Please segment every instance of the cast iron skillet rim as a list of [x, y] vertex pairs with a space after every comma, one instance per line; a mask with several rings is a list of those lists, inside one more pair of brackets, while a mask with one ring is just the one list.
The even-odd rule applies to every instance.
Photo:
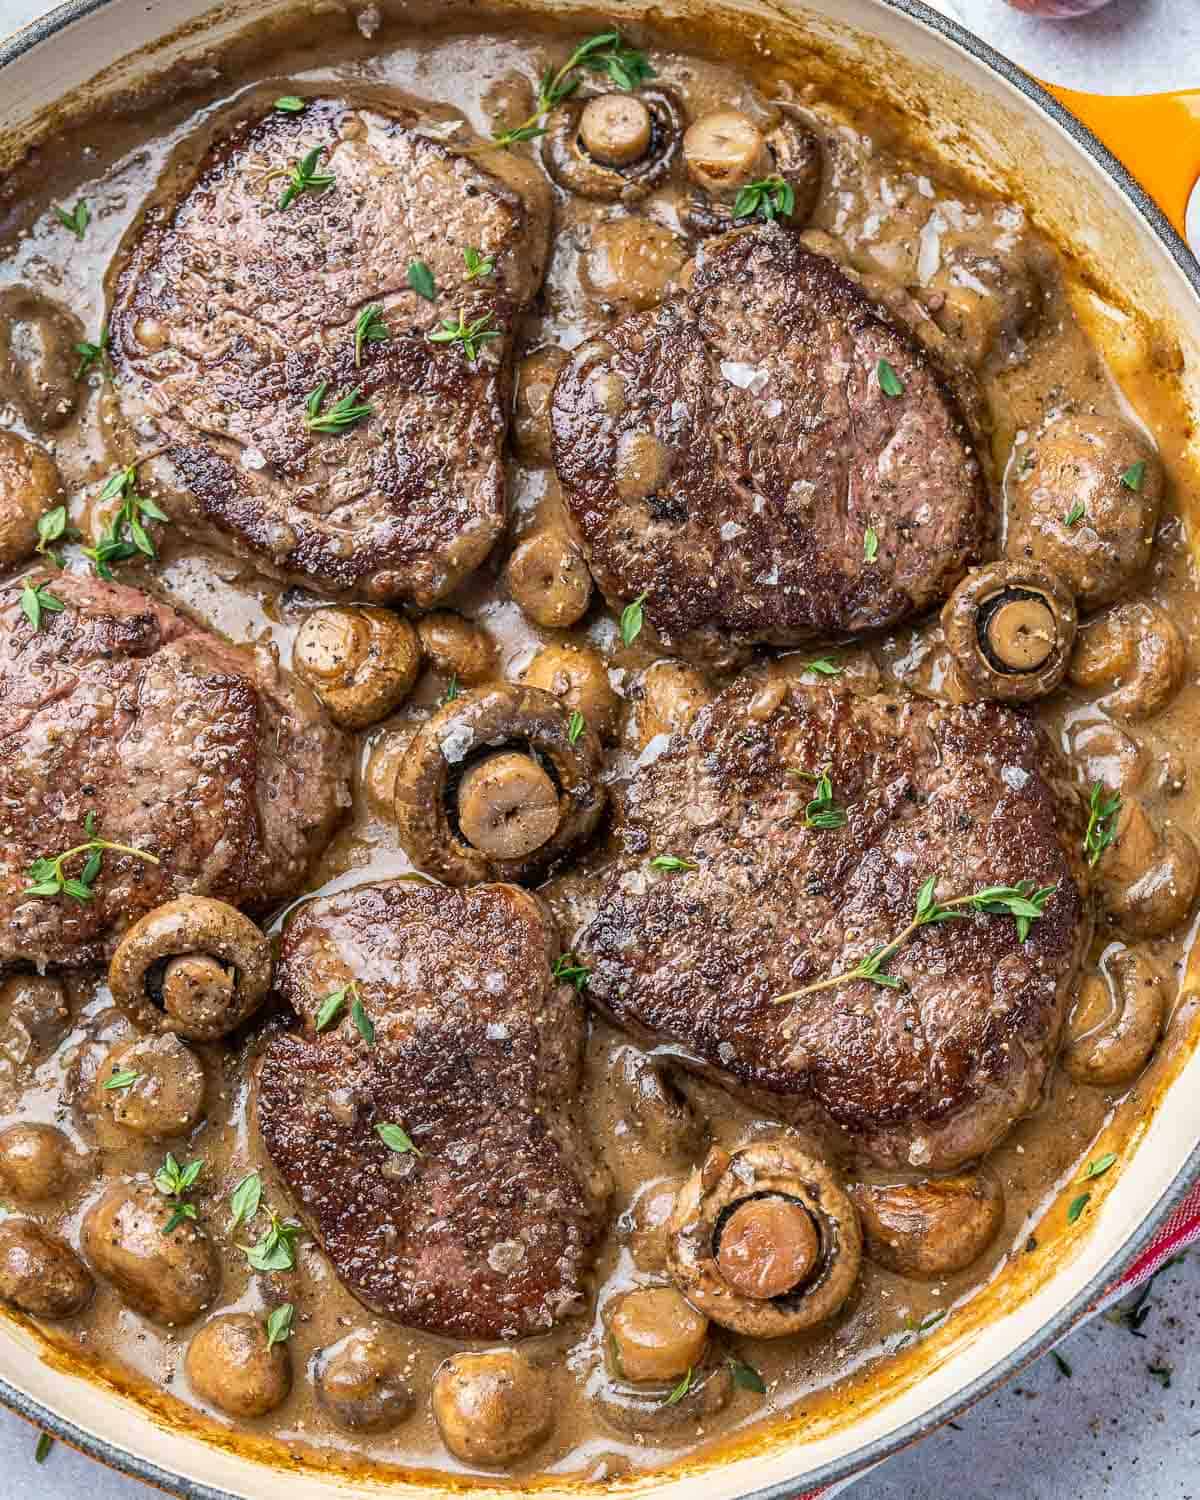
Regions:
[[[820, 1468], [745, 1494], [742, 1500], [798, 1500], [798, 1495], [859, 1474], [958, 1415], [1038, 1359], [1071, 1330], [1147, 1248], [1157, 1228], [1200, 1176], [1200, 1141], [1165, 1192], [1139, 1228], [1074, 1299], [1020, 1347], [960, 1391], [908, 1423]], [[935, 31], [1007, 81], [1066, 132], [1113, 181], [1166, 250], [1200, 297], [1200, 263], [1150, 196], [1094, 134], [1028, 74], [956, 22], [934, 11], [921, 0], [876, 0]], [[92, 1434], [43, 1407], [0, 1378], [0, 1403], [54, 1436], [112, 1468], [187, 1500], [237, 1500], [230, 1492], [171, 1473]], [[80, 18], [106, 7], [113, 0], [67, 0], [0, 43], [0, 70]]]

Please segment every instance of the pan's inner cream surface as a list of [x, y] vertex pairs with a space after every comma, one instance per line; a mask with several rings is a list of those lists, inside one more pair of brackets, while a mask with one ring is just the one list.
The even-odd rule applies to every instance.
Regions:
[[[651, 1420], [621, 1429], [600, 1410], [611, 1377], [603, 1309], [622, 1291], [663, 1281], [634, 1261], [635, 1205], [702, 1158], [709, 1142], [729, 1149], [780, 1130], [772, 1118], [673, 1062], [668, 1047], [654, 1057], [599, 1017], [591, 1018], [582, 1113], [615, 1185], [587, 1311], [521, 1347], [549, 1376], [554, 1418], [547, 1439], [503, 1472], [611, 1479], [716, 1448], [770, 1418], [825, 1409], [900, 1353], [916, 1347], [1006, 1266], [1055, 1253], [1067, 1202], [1102, 1191], [1174, 1050], [1186, 1046], [1188, 1015], [1177, 1013], [1140, 1081], [1095, 1086], [1054, 1068], [1041, 1104], [991, 1151], [985, 1165], [1003, 1189], [1003, 1221], [988, 1248], [963, 1271], [917, 1280], [866, 1259], [855, 1294], [829, 1324], [775, 1341], [711, 1334], [742, 1374], [724, 1408], [696, 1417], [668, 1381]], [[691, 121], [724, 108], [770, 123], [794, 105], [820, 137], [825, 173], [809, 226], [814, 242], [867, 278], [875, 295], [920, 293], [946, 326], [984, 394], [994, 466], [1012, 495], [1031, 439], [1055, 413], [1133, 425], [1153, 438], [1167, 478], [1149, 566], [1125, 591], [1120, 639], [1143, 645], [1165, 616], [1186, 643], [1196, 640], [1200, 602], [1186, 530], [1198, 482], [1185, 456], [1191, 428], [1158, 336], [1086, 284], [1068, 249], [1045, 243], [1018, 204], [987, 201], [933, 160], [912, 157], [893, 115], [780, 67], [739, 70], [698, 50], [698, 37], [636, 37]], [[211, 1313], [294, 1307], [291, 1395], [269, 1415], [237, 1422], [236, 1431], [319, 1461], [496, 1474], [449, 1454], [430, 1410], [433, 1373], [456, 1346], [375, 1318], [343, 1289], [311, 1235], [300, 1232], [293, 1271], [253, 1272], [244, 1253], [264, 1226], [230, 1228], [232, 1190], [253, 1170], [262, 1174], [264, 1202], [287, 1216], [293, 1204], [256, 1136], [250, 1093], [263, 1020], [228, 1044], [196, 1045], [207, 1079], [206, 1118], [188, 1137], [146, 1144], [113, 1126], [77, 1088], [81, 1060], [101, 1063], [111, 1002], [102, 974], [84, 970], [62, 977], [68, 1011], [33, 1031], [11, 980], [0, 996], [0, 1127], [37, 1121], [58, 1126], [87, 1157], [87, 1170], [67, 1194], [27, 1213], [74, 1245], [85, 1212], [110, 1179], [159, 1171], [165, 1151], [205, 1165], [190, 1198], [221, 1259], [222, 1289]], [[369, 12], [276, 37], [270, 59], [193, 80], [148, 112], [93, 121], [40, 146], [4, 193], [0, 297], [30, 286], [75, 317], [93, 342], [107, 319], [105, 275], [124, 233], [151, 204], [168, 199], [224, 122], [291, 92], [432, 103], [485, 137], [525, 121], [545, 68], [558, 67], [581, 36], [544, 30], [407, 32]], [[1139, 692], [1135, 648], [1126, 666], [1077, 667], [1033, 712], [1088, 786], [1096, 782], [1142, 808], [1153, 832], [1111, 899], [1116, 907], [1137, 880], [1164, 881], [1162, 836], [1200, 826], [1193, 763], [1200, 697], [1189, 658], [1162, 705], [1114, 708], [1114, 694]], [[688, 192], [679, 166], [647, 199], [630, 207], [556, 193], [551, 261], [542, 294], [521, 323], [516, 354], [579, 346], [636, 307], [655, 303], [693, 252], [680, 218]], [[509, 461], [510, 534], [449, 603], [495, 640], [501, 677], [517, 679], [543, 643], [572, 640], [600, 652], [623, 709], [606, 774], [625, 775], [643, 749], [633, 709], [651, 652], [624, 644], [600, 598], [569, 631], [536, 626], [511, 597], [503, 565], [514, 544], [562, 515], [554, 472], [526, 446]], [[157, 561], [122, 564], [121, 580], [151, 591], [234, 642], [276, 650], [283, 665], [317, 597], [258, 576], [252, 568], [161, 525]], [[360, 734], [354, 809], [310, 876], [313, 893], [412, 871], [390, 813], [397, 754], [448, 690], [448, 676], [427, 668], [401, 710]], [[85, 1312], [45, 1328], [53, 1344], [121, 1381], [144, 1381], [227, 1427], [230, 1420], [191, 1391], [182, 1363], [195, 1327], [168, 1330], [136, 1314], [102, 1277]], [[61, 426], [42, 431], [6, 399], [2, 425], [49, 447], [63, 477], [73, 523], [88, 537], [103, 525], [96, 496], [113, 466], [114, 395], [96, 360], [79, 378], [77, 412]], [[357, 1435], [334, 1423], [313, 1394], [317, 1354], [366, 1327], [393, 1353], [415, 1400], [392, 1430]], [[755, 663], [764, 675], [797, 673], [816, 656], [833, 657], [849, 681], [946, 698], [954, 691], [944, 633], [936, 616], [880, 639]], [[1194, 931], [1190, 897], [1161, 933], [1142, 937], [1101, 908], [1085, 976], [1131, 949], [1159, 974], [1173, 1012]], [[568, 948], [593, 895], [588, 879], [565, 871], [545, 889]], [[931, 302], [945, 243], [957, 248], [959, 272]], [[77, 239], [55, 210], [87, 202], [91, 221]], [[1083, 1187], [1066, 1185], [1112, 1150], [1118, 1159]], [[1084, 641], [1106, 630], [1104, 610], [1085, 616]], [[653, 1091], [654, 1067], [665, 1068], [666, 1094]], [[864, 1171], [862, 1180], [899, 1181], [896, 1173]]]

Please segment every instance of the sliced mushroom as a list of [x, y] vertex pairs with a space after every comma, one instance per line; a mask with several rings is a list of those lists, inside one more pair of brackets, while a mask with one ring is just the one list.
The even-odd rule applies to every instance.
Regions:
[[1067, 1025], [1067, 1038], [1061, 1060], [1065, 1072], [1078, 1082], [1097, 1086], [1124, 1085], [1142, 1071], [1160, 1037], [1166, 1014], [1167, 998], [1162, 975], [1147, 956], [1122, 944], [1112, 944], [1102, 954], [1098, 973], [1083, 978]]
[[907, 1277], [933, 1279], [960, 1271], [973, 1263], [994, 1240], [1004, 1220], [1004, 1195], [999, 1183], [988, 1171], [979, 1171], [909, 1183], [886, 1184], [859, 1182], [849, 1189], [861, 1216], [867, 1256], [878, 1264]]
[[417, 635], [410, 622], [390, 610], [376, 607], [352, 608], [340, 605], [314, 610], [307, 616], [296, 637], [292, 657], [293, 670], [313, 689], [337, 724], [349, 729], [362, 729], [392, 713], [405, 698], [417, 679], [421, 656]]
[[947, 644], [959, 673], [974, 692], [1002, 701], [1026, 702], [1052, 693], [1066, 674], [1077, 629], [1077, 614], [1072, 595], [1050, 570], [1035, 564], [999, 561], [973, 571], [959, 584], [942, 610], [942, 622]]
[[522, 673], [522, 682], [552, 694], [573, 711], [577, 711], [604, 741], [611, 739], [615, 733], [622, 702], [611, 686], [605, 662], [593, 648], [567, 643], [554, 643], [539, 650]]
[[666, 179], [677, 153], [683, 126], [683, 113], [679, 101], [668, 91], [650, 88], [627, 94], [569, 98], [549, 115], [542, 143], [543, 162], [551, 177], [563, 188], [585, 198], [631, 204], [643, 198]]
[[1200, 880], [1200, 856], [1191, 837], [1181, 829], [1168, 824], [1156, 829], [1139, 797], [1127, 797], [1117, 815], [1112, 845], [1104, 851], [1097, 867], [1096, 882], [1103, 905], [1117, 924], [1128, 934], [1135, 937], [1160, 937], [1180, 925], [1192, 909]]
[[1182, 682], [1187, 663], [1187, 650], [1179, 629], [1161, 607], [1142, 601], [1126, 601], [1089, 620], [1081, 629], [1070, 662], [1070, 681], [1085, 689], [1112, 688], [1097, 701], [1105, 712], [1127, 720], [1144, 720], [1161, 711], [1175, 695]]
[[41, 515], [61, 499], [62, 482], [55, 462], [45, 451], [12, 432], [0, 431], [0, 568], [7, 570], [22, 562], [34, 552], [38, 542], [37, 524]]
[[652, 1384], [633, 1384], [613, 1374], [603, 1362], [594, 1370], [587, 1389], [597, 1415], [617, 1433], [662, 1442], [681, 1441], [700, 1424], [720, 1413], [729, 1403], [734, 1385], [729, 1367], [711, 1340], [704, 1359], [679, 1379], [672, 1378]]
[[151, 910], [128, 929], [114, 953], [108, 972], [113, 999], [143, 1031], [170, 1031], [192, 1040], [209, 1041], [227, 1035], [257, 1010], [269, 989], [273, 962], [269, 940], [246, 916], [224, 902], [201, 896], [183, 896]]
[[[537, 877], [595, 828], [605, 801], [599, 774], [603, 755], [596, 732], [587, 726], [572, 740], [570, 714], [559, 700], [539, 689], [509, 684], [498, 684], [469, 691], [442, 705], [415, 734], [401, 762], [396, 781], [395, 814], [401, 842], [418, 868], [456, 886], [487, 880], [527, 881]], [[493, 841], [495, 853], [471, 841], [472, 830], [478, 838], [482, 820], [470, 811], [467, 828], [462, 825], [463, 795], [480, 791], [480, 783], [469, 776], [476, 764], [504, 749], [521, 762], [521, 783], [536, 791], [540, 809], [548, 782], [556, 796], [557, 814], [553, 828], [537, 845], [509, 855]], [[517, 820], [519, 808], [505, 815]]]
[[856, 1209], [827, 1162], [786, 1137], [753, 1142], [731, 1154], [715, 1147], [680, 1192], [672, 1219], [669, 1269], [673, 1279], [691, 1303], [720, 1325], [754, 1337], [774, 1338], [811, 1328], [836, 1315], [857, 1282], [862, 1254], [862, 1238]]
[[755, 183], [781, 179], [792, 192], [792, 208], [786, 215], [776, 209], [777, 198], [772, 198], [772, 216], [794, 226], [803, 226], [811, 217], [820, 189], [823, 172], [821, 150], [816, 135], [798, 119], [785, 115], [775, 127], [765, 132], [748, 116], [738, 110], [722, 109], [701, 117], [690, 126], [682, 142], [685, 166], [694, 190], [682, 213], [685, 223], [694, 233], [708, 237], [763, 217], [757, 202], [753, 214], [736, 215], [738, 193]]

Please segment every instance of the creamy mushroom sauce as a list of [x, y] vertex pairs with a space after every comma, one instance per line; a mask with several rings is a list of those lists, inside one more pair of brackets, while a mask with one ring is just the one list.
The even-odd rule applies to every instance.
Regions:
[[[586, 1114], [615, 1180], [610, 1234], [598, 1261], [591, 1311], [526, 1348], [551, 1373], [557, 1418], [550, 1441], [514, 1471], [580, 1475], [597, 1481], [665, 1463], [788, 1409], [803, 1414], [829, 1387], [918, 1341], [913, 1329], [973, 1295], [1007, 1261], [1053, 1252], [1062, 1209], [1038, 1223], [1106, 1124], [1117, 1143], [1153, 1093], [1146, 1081], [1127, 1091], [1082, 1087], [1056, 1071], [1040, 1111], [1015, 1129], [989, 1159], [1006, 1192], [1006, 1221], [991, 1250], [966, 1272], [929, 1284], [911, 1282], [865, 1262], [859, 1291], [830, 1327], [773, 1343], [726, 1339], [727, 1348], [762, 1372], [768, 1395], [737, 1389], [727, 1410], [702, 1428], [682, 1425], [667, 1442], [618, 1438], [592, 1416], [588, 1392], [601, 1377], [603, 1333], [597, 1309], [616, 1291], [642, 1281], [624, 1244], [627, 1208], [639, 1188], [698, 1159], [705, 1135], [729, 1146], [775, 1129], [709, 1083], [675, 1073], [697, 1116], [695, 1157], [667, 1159], [640, 1128], [618, 1079], [631, 1043], [594, 1020], [587, 1055]], [[484, 134], [527, 117], [537, 77], [578, 39], [528, 32], [419, 34], [329, 9], [316, 30], [270, 35], [257, 59], [190, 75], [149, 111], [95, 120], [41, 145], [3, 191], [1, 284], [33, 284], [72, 310], [91, 339], [104, 322], [103, 274], [122, 234], [173, 162], [186, 171], [189, 148], [246, 89], [261, 87], [265, 100], [298, 87], [395, 91], [448, 106]], [[263, 1017], [236, 1044], [199, 1047], [209, 1079], [207, 1119], [189, 1139], [170, 1143], [180, 1160], [205, 1160], [194, 1202], [221, 1255], [225, 1282], [214, 1312], [296, 1304], [293, 1394], [271, 1417], [242, 1424], [243, 1434], [272, 1437], [320, 1462], [463, 1470], [441, 1445], [429, 1409], [430, 1378], [450, 1345], [376, 1320], [342, 1290], [314, 1242], [303, 1234], [295, 1272], [252, 1275], [239, 1248], [248, 1231], [230, 1232], [229, 1192], [252, 1166], [262, 1170], [268, 1203], [286, 1213], [291, 1203], [255, 1138], [248, 1116], [248, 1076]], [[1165, 604], [1187, 638], [1196, 639], [1199, 596], [1183, 524], [1197, 489], [1183, 455], [1189, 431], [1165, 351], [1130, 309], [1106, 300], [1065, 253], [1046, 250], [1050, 290], [1041, 324], [1004, 367], [981, 375], [994, 418], [994, 457], [1003, 472], [1017, 439], [1062, 405], [1123, 415], [1152, 431], [1167, 468], [1170, 489], [1142, 596]], [[770, 98], [801, 101], [821, 124], [828, 174], [813, 224], [838, 236], [858, 268], [905, 283], [936, 265], [936, 236], [914, 239], [908, 200], [934, 200], [944, 222], [970, 226], [976, 196], [935, 161], [906, 159], [902, 128], [877, 102], [873, 112], [775, 63], [744, 72], [678, 50], [670, 38], [637, 38], [650, 45], [660, 82], [678, 90], [691, 118], [721, 104], [765, 116]], [[71, 1103], [68, 1074], [108, 996], [101, 977], [79, 973], [66, 982], [74, 1018], [44, 1061], [12, 1015], [0, 1014], [0, 1121], [55, 1121], [90, 1156], [91, 1174], [61, 1210], [34, 1215], [76, 1245], [81, 1216], [106, 1179], [159, 1167], [165, 1148], [113, 1141]], [[122, 580], [151, 589], [229, 638], [289, 657], [292, 639], [313, 598], [259, 578], [247, 567], [189, 542], [170, 527], [160, 527], [158, 565], [121, 567]], [[410, 870], [386, 810], [390, 753], [447, 689], [445, 680], [427, 672], [402, 711], [362, 736], [355, 811], [320, 861], [310, 887], [323, 890]], [[382, 1437], [352, 1437], [332, 1426], [312, 1397], [311, 1357], [355, 1328], [375, 1325], [403, 1352], [416, 1403], [410, 1418]], [[165, 1331], [127, 1309], [102, 1281], [91, 1308], [46, 1336], [117, 1383], [195, 1403], [182, 1369], [190, 1330]], [[542, 301], [523, 326], [519, 349], [576, 345], [618, 315], [580, 277], [597, 226], [622, 218], [624, 209], [559, 196], [552, 261]], [[1200, 693], [1190, 671], [1177, 698], [1151, 722], [1128, 730], [1145, 752], [1142, 792], [1156, 817], [1197, 828], [1197, 788], [1186, 767], [1200, 720]], [[89, 374], [78, 416], [50, 438], [80, 528], [114, 460], [104, 449], [110, 390]], [[499, 644], [503, 675], [515, 677], [549, 633], [529, 624], [504, 589], [504, 545], [451, 604], [480, 621]], [[842, 656], [852, 677], [891, 679], [938, 696], [948, 665], [937, 622], [927, 622]], [[597, 602], [572, 636], [600, 649], [621, 695], [648, 656], [622, 647], [614, 620]], [[1087, 695], [1066, 687], [1036, 712], [1067, 752], [1105, 714]], [[558, 504], [551, 472], [511, 465], [512, 531], [518, 537]], [[1190, 924], [1144, 945], [1175, 993], [1193, 933]], [[982, 250], [1011, 242], [1024, 211], [986, 205], [975, 232]], [[568, 946], [588, 885], [566, 876], [551, 891]], [[51, 205], [89, 200], [93, 220], [82, 243], [58, 225]], [[670, 231], [678, 226], [678, 184], [654, 193], [640, 211]], [[1091, 959], [1119, 937], [1101, 921]], [[609, 759], [612, 776], [628, 768], [632, 755], [618, 746]], [[1111, 759], [1089, 766], [1087, 775], [1119, 774]], [[14, 411], [2, 412], [3, 425], [24, 431]]]

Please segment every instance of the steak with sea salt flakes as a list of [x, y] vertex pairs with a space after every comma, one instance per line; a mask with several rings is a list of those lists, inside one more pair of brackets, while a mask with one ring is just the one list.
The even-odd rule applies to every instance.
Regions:
[[[581, 1306], [585, 1277], [601, 1232], [608, 1181], [593, 1160], [585, 1128], [578, 1116], [584, 1013], [577, 993], [550, 974], [559, 946], [553, 923], [537, 898], [511, 885], [479, 885], [461, 890], [396, 880], [360, 886], [304, 905], [286, 925], [275, 982], [302, 1022], [302, 1030], [273, 1038], [257, 1074], [257, 1121], [265, 1144], [344, 1285], [371, 1309], [408, 1325], [459, 1338], [515, 1338], [546, 1331]], [[369, 1042], [355, 1019], [350, 997], [329, 1025], [316, 1029], [324, 998], [353, 979], [368, 1021]], [[380, 1138], [379, 1125], [401, 1125], [420, 1152], [395, 1152]]]
[[[530, 163], [439, 125], [403, 104], [384, 111], [326, 97], [307, 101], [301, 113], [269, 113], [228, 125], [194, 172], [184, 158], [165, 175], [159, 202], [132, 231], [112, 269], [111, 358], [131, 451], [165, 450], [141, 468], [174, 521], [291, 579], [334, 591], [428, 607], [466, 577], [485, 557], [505, 526], [504, 444], [509, 416], [511, 335], [520, 311], [539, 286], [548, 246], [549, 196], [545, 180]], [[323, 384], [322, 416], [352, 392], [372, 410], [364, 419], [341, 431], [309, 431], [304, 420], [310, 395]], [[481, 342], [475, 359], [462, 343], [432, 344], [427, 335], [458, 317], [497, 334]], [[317, 147], [322, 153], [313, 170], [333, 180], [279, 208], [293, 168]], [[387, 338], [355, 341], [356, 320], [375, 305]], [[464, 254], [469, 247], [494, 263], [490, 274], [468, 278]], [[435, 291], [431, 302], [411, 285], [412, 266], [424, 267]]]
[[[682, 1057], [716, 1072], [770, 1115], [836, 1130], [854, 1151], [881, 1164], [945, 1169], [984, 1153], [1037, 1101], [1090, 932], [1079, 800], [1050, 744], [1033, 719], [993, 702], [951, 708], [917, 698], [856, 697], [842, 689], [746, 675], [720, 695], [658, 759], [638, 770], [619, 798], [618, 856], [575, 949], [591, 970], [588, 997], [639, 1038], [682, 1046]], [[853, 967], [903, 930], [930, 875], [941, 901], [1024, 880], [1057, 888], [1023, 943], [1010, 916], [982, 914], [923, 928], [886, 965], [902, 989], [855, 980], [776, 1005], [773, 998]], [[825, 768], [849, 821], [839, 829], [804, 825], [815, 784], [793, 773]], [[694, 862], [696, 869], [658, 875], [649, 864], [659, 854]]]
[[580, 348], [557, 380], [552, 403], [553, 453], [567, 508], [593, 575], [614, 608], [645, 594], [645, 617], [666, 650], [700, 660], [726, 662], [756, 642], [786, 646], [892, 626], [939, 603], [981, 552], [990, 531], [988, 491], [961, 412], [929, 356], [826, 257], [810, 253], [787, 229], [771, 226], [729, 235], [704, 247], [689, 292], [629, 318]]

